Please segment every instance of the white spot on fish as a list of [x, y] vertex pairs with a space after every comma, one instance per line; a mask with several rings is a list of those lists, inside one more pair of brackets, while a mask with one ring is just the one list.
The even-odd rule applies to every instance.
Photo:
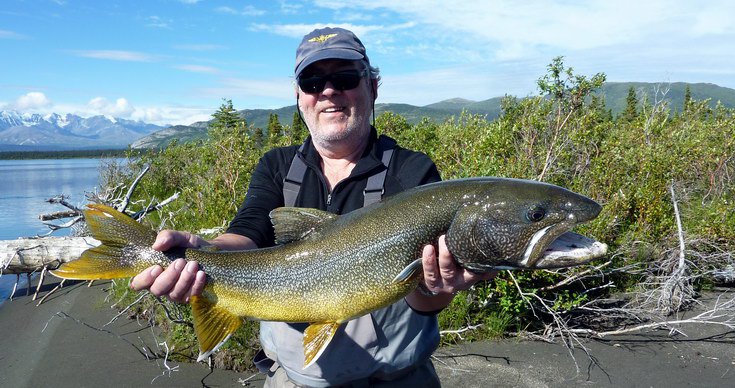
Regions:
[[307, 251], [301, 251], [303, 252], [294, 253], [296, 254], [286, 256], [284, 259], [287, 261], [288, 261], [301, 258], [309, 255], [309, 252]]

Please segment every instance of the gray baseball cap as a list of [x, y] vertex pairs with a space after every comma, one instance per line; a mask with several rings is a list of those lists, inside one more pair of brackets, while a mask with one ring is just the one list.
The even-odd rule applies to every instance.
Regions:
[[346, 29], [326, 27], [327, 28], [316, 29], [305, 36], [297, 49], [295, 73], [296, 77], [308, 66], [315, 62], [326, 59], [363, 60], [369, 65], [369, 60], [364, 46], [354, 33]]

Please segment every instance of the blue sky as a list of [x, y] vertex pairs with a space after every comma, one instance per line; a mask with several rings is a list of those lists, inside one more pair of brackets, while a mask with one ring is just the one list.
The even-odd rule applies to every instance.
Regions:
[[482, 100], [507, 94], [524, 96], [536, 93], [535, 83], [555, 56], [565, 55], [565, 63], [582, 74], [606, 73], [609, 81], [706, 82], [735, 89], [735, 1], [704, 1], [490, 1], [380, 0], [338, 2], [317, 0], [243, 1], [191, 0], [84, 1], [80, 0], [1, 0], [0, 17], [0, 110], [40, 113], [73, 113], [85, 116], [103, 114], [161, 124], [186, 124], [207, 118], [228, 97], [237, 109], [274, 108], [294, 104], [293, 73], [295, 50], [302, 36], [315, 28], [327, 25], [353, 29], [366, 45], [372, 63], [380, 68], [383, 79], [377, 102], [397, 102], [424, 105], [455, 97]]

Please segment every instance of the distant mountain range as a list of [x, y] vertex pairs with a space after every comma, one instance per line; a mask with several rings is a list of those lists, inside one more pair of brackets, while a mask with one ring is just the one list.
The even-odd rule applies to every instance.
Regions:
[[45, 115], [22, 113], [14, 111], [0, 111], [0, 151], [34, 151], [126, 148], [132, 141], [160, 130], [165, 127], [137, 121], [126, 120], [105, 116], [97, 116], [86, 118], [71, 114], [61, 115], [53, 113]]
[[[596, 93], [605, 97], [606, 106], [615, 116], [625, 109], [628, 90], [633, 87], [641, 101], [645, 93], [651, 101], [666, 98], [672, 111], [680, 111], [683, 106], [684, 96], [688, 85], [692, 98], [696, 100], [710, 99], [710, 103], [713, 107], [718, 101], [726, 107], [735, 108], [735, 89], [721, 87], [713, 84], [697, 83], [669, 83], [663, 84], [635, 82], [616, 83], [608, 82]], [[487, 100], [475, 101], [458, 98], [450, 99], [424, 106], [391, 103], [375, 105], [376, 115], [389, 111], [405, 117], [409, 123], [416, 123], [425, 118], [437, 121], [442, 121], [465, 112], [484, 115], [488, 120], [496, 119], [501, 113], [501, 102], [504, 97], [495, 97]], [[140, 139], [132, 144], [132, 148], [151, 148], [164, 146], [175, 139], [182, 143], [207, 137], [207, 122], [200, 122], [192, 125], [171, 127]], [[294, 105], [275, 109], [246, 109], [239, 112], [249, 126], [266, 128], [271, 114], [277, 114], [282, 124], [290, 124], [296, 109]], [[666, 90], [665, 96], [660, 94]]]
[[[134, 148], [151, 148], [165, 146], [172, 141], [187, 142], [207, 137], [208, 122], [204, 122], [166, 127], [103, 116], [84, 118], [68, 114], [63, 116], [55, 114], [41, 115], [2, 111], [0, 115], [0, 151], [124, 148], [130, 145]], [[685, 90], [689, 86], [693, 100], [709, 99], [712, 106], [719, 102], [726, 107], [735, 108], [735, 90], [711, 84], [698, 83], [694, 84], [680, 83], [657, 84], [653, 83], [611, 83], [605, 84], [598, 94], [603, 95], [607, 106], [615, 115], [625, 109], [628, 90], [632, 87], [639, 93], [639, 102], [646, 93], [650, 100], [665, 98], [673, 111], [679, 111], [683, 105]], [[501, 115], [501, 96], [486, 100], [478, 101], [455, 98], [424, 106], [391, 103], [387, 104], [376, 104], [376, 115], [389, 111], [405, 117], [411, 124], [426, 118], [439, 122], [460, 115], [462, 111], [483, 115], [490, 121]], [[250, 126], [266, 128], [271, 114], [277, 114], [282, 124], [290, 126], [296, 105], [275, 109], [247, 109], [238, 111]], [[661, 91], [667, 90], [665, 96], [655, 94], [657, 89]]]

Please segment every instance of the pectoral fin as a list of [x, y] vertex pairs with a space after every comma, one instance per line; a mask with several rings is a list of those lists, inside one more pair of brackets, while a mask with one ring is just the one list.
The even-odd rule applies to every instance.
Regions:
[[303, 346], [304, 350], [304, 368], [308, 367], [316, 361], [324, 351], [331, 341], [340, 325], [340, 323], [334, 322], [326, 322], [322, 323], [314, 323], [308, 326], [304, 332]]
[[411, 263], [406, 267], [393, 279], [393, 283], [397, 283], [411, 281], [416, 274], [418, 274], [418, 271], [422, 269], [422, 260], [420, 257]]
[[192, 296], [190, 302], [192, 309], [195, 330], [200, 348], [200, 352], [197, 361], [203, 361], [227, 341], [234, 331], [238, 329], [242, 323], [241, 318], [232, 314], [204, 296]]

